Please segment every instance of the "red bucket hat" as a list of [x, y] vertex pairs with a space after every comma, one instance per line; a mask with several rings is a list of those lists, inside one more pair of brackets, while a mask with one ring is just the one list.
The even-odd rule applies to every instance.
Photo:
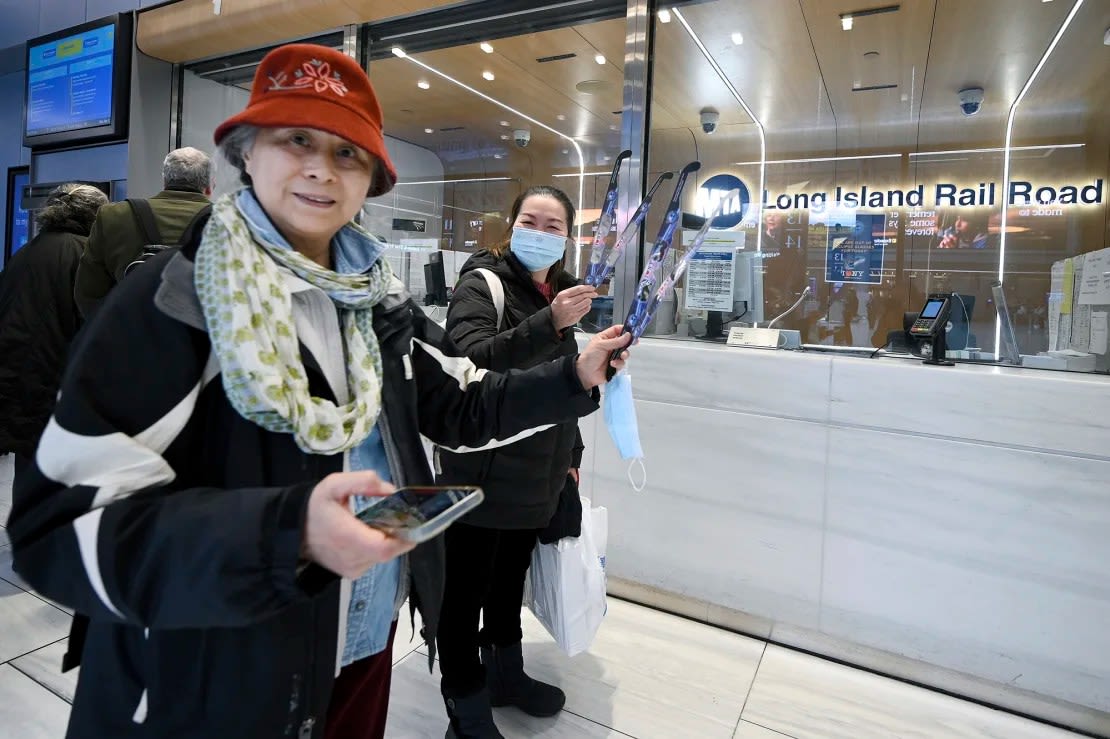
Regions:
[[328, 47], [309, 44], [291, 44], [274, 49], [263, 58], [254, 77], [250, 100], [245, 110], [223, 122], [214, 132], [216, 145], [236, 126], [246, 124], [261, 127], [302, 127], [322, 130], [339, 136], [364, 149], [379, 159], [382, 166], [377, 167], [367, 197], [379, 196], [391, 190], [398, 177], [386, 150], [382, 129], [382, 112], [374, 90], [365, 72], [353, 58]]

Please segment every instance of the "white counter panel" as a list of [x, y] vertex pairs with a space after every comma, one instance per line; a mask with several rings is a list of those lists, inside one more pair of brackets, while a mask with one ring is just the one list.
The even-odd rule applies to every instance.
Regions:
[[632, 490], [626, 476], [627, 463], [620, 459], [607, 435], [597, 450], [595, 498], [610, 510], [609, 569], [612, 575], [763, 616], [784, 616], [797, 623], [816, 627], [819, 597], [824, 459], [827, 431], [816, 425], [770, 418], [641, 401], [637, 406], [649, 486], [642, 494]]
[[1059, 457], [997, 447], [859, 430], [831, 431], [821, 630], [906, 656], [1085, 705], [1110, 707], [1110, 585], [1105, 567], [1110, 558], [1110, 505], [1105, 504], [1110, 462], [1072, 458], [1065, 466]]
[[973, 696], [1088, 728], [1110, 725], [1110, 377], [978, 366], [928, 367], [909, 361], [732, 348], [676, 341], [646, 340], [636, 347], [631, 368], [649, 477], [646, 491], [635, 494], [599, 415], [582, 422], [592, 438], [584, 463], [594, 500], [610, 509], [608, 564], [612, 577], [706, 605], [689, 609], [725, 623], [768, 622], [776, 633], [812, 632], [806, 643], [844, 644], [830, 656], [851, 655], [854, 645], [918, 661], [921, 670], [899, 666], [896, 671], [945, 689], [945, 675], [962, 675], [992, 687]]
[[1102, 376], [970, 365], [944, 368], [896, 359], [867, 360], [845, 357], [836, 359], [831, 383], [831, 422], [982, 441], [990, 443], [1110, 458], [1110, 378]]

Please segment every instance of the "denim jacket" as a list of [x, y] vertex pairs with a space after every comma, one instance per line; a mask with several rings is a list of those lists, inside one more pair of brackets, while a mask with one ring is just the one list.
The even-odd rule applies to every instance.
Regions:
[[[345, 640], [341, 641], [340, 667], [378, 653], [385, 649], [393, 620], [402, 599], [400, 584], [403, 567], [399, 558], [372, 568], [349, 586], [345, 581], [341, 601], [341, 627], [345, 620]], [[288, 278], [296, 282], [291, 287], [299, 303], [306, 307], [314, 331], [297, 331], [304, 341], [314, 334], [322, 338], [315, 353], [333, 389], [342, 401], [347, 396], [345, 359], [337, 312], [333, 304], [322, 291], [296, 278]], [[340, 273], [359, 274], [370, 269], [384, 251], [381, 244], [352, 229], [342, 229], [333, 242], [335, 267]], [[347, 453], [344, 468], [352, 471], [372, 470], [387, 482], [393, 481], [380, 431], [377, 425], [364, 442]], [[272, 244], [292, 248], [268, 218], [250, 189], [243, 189], [238, 196], [239, 209], [256, 235]], [[359, 496], [352, 500], [352, 511], [356, 514], [376, 504], [378, 500]]]

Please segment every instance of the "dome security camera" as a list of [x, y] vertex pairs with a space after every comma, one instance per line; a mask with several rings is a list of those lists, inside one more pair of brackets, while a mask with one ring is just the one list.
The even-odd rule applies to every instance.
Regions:
[[517, 129], [513, 131], [513, 137], [514, 141], [518, 147], [523, 148], [527, 147], [529, 145], [531, 137], [530, 131], [526, 129]]
[[965, 116], [973, 116], [979, 112], [984, 98], [984, 89], [977, 87], [961, 89], [958, 94], [961, 110]]
[[703, 132], [707, 134], [713, 134], [717, 127], [719, 121], [720, 115], [718, 111], [712, 108], [706, 108], [700, 111], [700, 122]]

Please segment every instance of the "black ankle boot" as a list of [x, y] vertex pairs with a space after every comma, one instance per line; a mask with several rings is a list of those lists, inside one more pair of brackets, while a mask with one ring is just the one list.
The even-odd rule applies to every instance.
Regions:
[[557, 687], [533, 679], [524, 673], [523, 666], [522, 646], [519, 642], [510, 647], [481, 647], [481, 659], [486, 671], [487, 685], [492, 706], [514, 706], [534, 717], [546, 717], [553, 716], [562, 710], [566, 699], [564, 692]]
[[446, 690], [442, 690], [449, 721], [449, 725], [444, 739], [505, 739], [494, 723], [488, 689], [484, 688], [477, 693], [466, 696], [458, 696]]

